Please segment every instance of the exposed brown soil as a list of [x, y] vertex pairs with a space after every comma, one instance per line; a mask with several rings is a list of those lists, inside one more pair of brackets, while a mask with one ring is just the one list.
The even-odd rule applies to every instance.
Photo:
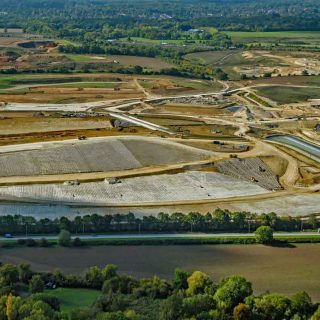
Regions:
[[189, 271], [200, 270], [209, 274], [216, 282], [227, 276], [238, 274], [244, 276], [252, 282], [256, 293], [262, 293], [268, 291], [291, 295], [305, 289], [315, 300], [319, 300], [320, 272], [318, 266], [320, 262], [320, 244], [301, 244], [293, 248], [280, 248], [256, 245], [243, 246], [239, 245], [191, 246], [109, 246], [77, 249], [61, 248], [27, 248], [1, 249], [0, 260], [4, 262], [18, 263], [25, 262], [30, 263], [32, 268], [37, 271], [50, 271], [59, 268], [66, 272], [81, 273], [90, 266], [94, 265], [103, 266], [109, 263], [113, 263], [119, 266], [119, 271], [139, 277], [150, 277], [156, 274], [162, 277], [171, 278], [176, 267], [180, 267]]

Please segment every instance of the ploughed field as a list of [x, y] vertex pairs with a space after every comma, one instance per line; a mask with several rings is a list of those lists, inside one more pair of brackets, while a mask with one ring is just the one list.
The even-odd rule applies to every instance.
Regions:
[[44, 271], [53, 270], [59, 268], [66, 272], [75, 273], [80, 273], [92, 265], [103, 266], [109, 263], [113, 263], [119, 266], [119, 271], [139, 277], [150, 277], [156, 274], [162, 277], [171, 278], [175, 268], [180, 267], [189, 271], [200, 270], [207, 273], [217, 282], [223, 278], [235, 274], [242, 275], [252, 282], [255, 292], [259, 293], [268, 291], [290, 295], [303, 290], [307, 291], [315, 300], [320, 301], [320, 271], [319, 267], [320, 259], [320, 244], [299, 244], [294, 248], [281, 248], [257, 245], [224, 245], [178, 246], [108, 246], [89, 248], [63, 248], [59, 247], [49, 248], [20, 248], [2, 249], [0, 253], [0, 261], [13, 263], [28, 262], [34, 270]]

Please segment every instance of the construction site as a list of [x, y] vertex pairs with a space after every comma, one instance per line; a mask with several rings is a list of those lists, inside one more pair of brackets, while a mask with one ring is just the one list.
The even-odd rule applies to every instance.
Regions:
[[[313, 100], [300, 98], [299, 102], [284, 103], [268, 92], [281, 89], [297, 91], [308, 88], [308, 84], [296, 83], [289, 76], [284, 84], [283, 76], [281, 80], [233, 81], [184, 80], [182, 85], [175, 77], [112, 75], [83, 75], [77, 83], [72, 77], [50, 76], [50, 84], [36, 75], [22, 84], [18, 82], [0, 94], [0, 214], [10, 214], [13, 208], [41, 216], [52, 215], [63, 207], [70, 208], [70, 214], [133, 212], [140, 215], [162, 212], [184, 212], [197, 211], [205, 213], [216, 208], [257, 212], [275, 212], [282, 215], [307, 215], [320, 213], [320, 112], [315, 95]], [[52, 96], [62, 94], [62, 101], [53, 101]], [[24, 101], [20, 93], [21, 89], [26, 92]]]

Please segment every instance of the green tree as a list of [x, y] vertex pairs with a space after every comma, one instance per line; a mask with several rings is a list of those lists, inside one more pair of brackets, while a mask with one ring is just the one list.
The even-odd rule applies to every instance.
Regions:
[[255, 232], [255, 238], [258, 243], [266, 244], [274, 242], [273, 241], [273, 230], [271, 227], [267, 226], [260, 226]]
[[133, 72], [136, 74], [141, 74], [143, 71], [143, 67], [139, 66], [140, 65], [135, 65], [133, 69]]
[[250, 309], [246, 304], [242, 303], [239, 303], [233, 310], [233, 316], [234, 320], [248, 320], [251, 318], [251, 314]]
[[317, 227], [317, 219], [315, 215], [311, 215], [308, 219], [308, 224], [314, 229], [318, 228]]
[[174, 294], [163, 301], [161, 305], [160, 314], [159, 316], [160, 320], [175, 320], [179, 318], [181, 314], [182, 296], [181, 294]]
[[85, 279], [90, 287], [92, 288], [101, 289], [103, 282], [103, 277], [101, 269], [96, 266], [92, 266], [94, 267], [89, 268], [85, 275]]
[[19, 273], [17, 267], [11, 264], [5, 264], [0, 267], [0, 285], [3, 286], [11, 286], [17, 282], [18, 282], [19, 278]]
[[106, 280], [108, 280], [112, 278], [117, 276], [117, 271], [118, 267], [116, 265], [112, 264], [107, 264], [102, 270], [103, 279]]
[[315, 312], [310, 319], [311, 320], [320, 320], [320, 305], [317, 310]]
[[179, 268], [176, 268], [174, 272], [174, 276], [172, 282], [174, 289], [178, 290], [182, 289], [184, 290], [188, 288], [188, 278], [190, 275], [188, 272]]
[[43, 292], [44, 288], [44, 282], [41, 277], [40, 275], [33, 275], [29, 283], [29, 290], [32, 294], [33, 293]]
[[201, 313], [204, 312], [210, 311], [210, 310], [215, 308], [215, 303], [214, 299], [212, 295], [206, 294], [198, 294], [187, 298], [183, 299], [183, 303], [182, 306], [183, 312], [188, 318], [194, 316], [196, 316]]
[[227, 310], [228, 312], [232, 311], [234, 307], [240, 303], [243, 303], [245, 299], [252, 294], [252, 287], [251, 283], [244, 278], [239, 276], [232, 276], [223, 280], [216, 291], [214, 297], [217, 302], [218, 306], [222, 309]]
[[71, 235], [69, 231], [65, 230], [61, 230], [60, 234], [59, 232], [58, 240], [58, 244], [61, 246], [67, 247], [71, 245]]
[[19, 280], [24, 283], [28, 283], [28, 282], [31, 278], [33, 274], [31, 270], [30, 269], [30, 265], [26, 263], [22, 263], [18, 265]]
[[266, 294], [266, 295], [258, 297], [249, 298], [246, 302], [249, 306], [252, 311], [252, 318], [262, 320], [277, 320], [290, 319], [293, 314], [291, 306], [291, 301], [287, 298], [277, 294]]
[[200, 271], [195, 271], [189, 276], [187, 280], [188, 284], [188, 289], [186, 290], [187, 294], [193, 296], [191, 295], [201, 294], [205, 292], [207, 288], [211, 287], [213, 284], [211, 280], [208, 275]]
[[311, 316], [314, 311], [314, 306], [310, 297], [307, 293], [303, 291], [296, 294], [291, 298], [292, 303], [292, 307], [295, 313], [295, 314], [299, 315], [301, 319], [307, 319]]

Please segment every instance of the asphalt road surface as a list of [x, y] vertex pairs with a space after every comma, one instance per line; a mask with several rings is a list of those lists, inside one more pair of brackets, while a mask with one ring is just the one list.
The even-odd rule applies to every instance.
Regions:
[[[141, 234], [138, 233], [134, 234], [106, 234], [108, 235], [100, 234], [87, 234], [83, 235], [79, 234], [73, 234], [72, 236], [73, 238], [78, 237], [81, 239], [142, 239], [149, 238], [147, 239], [176, 238], [203, 238], [226, 237], [243, 237], [254, 236], [254, 233], [174, 233], [152, 234]], [[19, 236], [14, 236], [11, 238], [3, 237], [5, 236], [0, 237], [0, 241], [3, 240], [10, 240], [14, 241], [18, 239], [33, 238], [31, 239], [38, 240], [44, 238], [50, 240], [54, 240], [58, 239], [58, 235], [52, 236], [54, 235], [45, 236], [47, 235], [30, 235], [26, 236], [21, 235]], [[280, 236], [290, 236], [294, 237], [309, 236], [313, 236], [317, 235], [320, 237], [320, 232], [277, 232], [273, 234], [275, 237]]]

